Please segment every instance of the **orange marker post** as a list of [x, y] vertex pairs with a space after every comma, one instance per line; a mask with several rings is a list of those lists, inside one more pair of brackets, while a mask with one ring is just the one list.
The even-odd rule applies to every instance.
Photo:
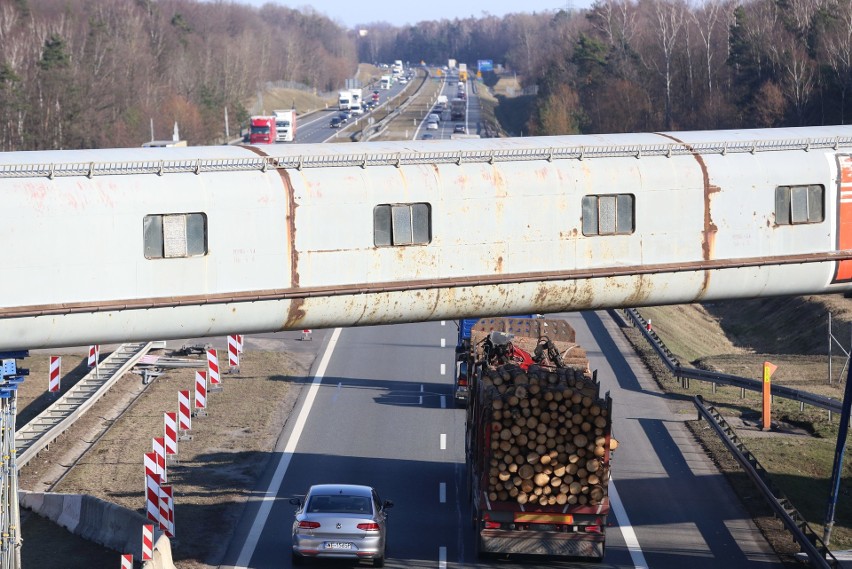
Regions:
[[771, 427], [771, 383], [770, 379], [773, 373], [774, 373], [778, 367], [767, 361], [765, 361], [763, 365], [763, 421], [762, 430], [769, 430]]

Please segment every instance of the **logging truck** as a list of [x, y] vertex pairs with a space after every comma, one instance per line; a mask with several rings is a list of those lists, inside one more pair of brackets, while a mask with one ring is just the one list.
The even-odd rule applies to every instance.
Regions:
[[612, 403], [608, 393], [602, 397], [595, 373], [591, 373], [585, 351], [575, 343], [575, 332], [566, 321], [550, 319], [487, 318], [476, 321], [470, 332], [471, 396], [467, 409], [466, 452], [469, 491], [476, 530], [476, 546], [479, 557], [503, 555], [542, 555], [600, 561], [604, 557], [606, 524], [609, 511], [608, 489], [610, 453], [618, 444], [611, 436]]

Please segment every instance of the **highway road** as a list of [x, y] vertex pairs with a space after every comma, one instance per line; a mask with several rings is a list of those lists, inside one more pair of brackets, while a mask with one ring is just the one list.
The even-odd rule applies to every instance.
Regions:
[[[223, 567], [269, 568], [290, 566], [290, 531], [294, 509], [287, 500], [306, 491], [309, 485], [333, 481], [375, 486], [383, 498], [396, 502], [389, 516], [388, 567], [425, 567], [442, 569], [464, 567], [512, 569], [542, 565], [541, 560], [477, 560], [475, 553], [464, 461], [464, 411], [453, 408], [452, 395], [454, 345], [457, 331], [454, 321], [313, 332], [311, 347], [320, 351], [299, 402], [281, 437], [264, 478], [237, 529]], [[611, 493], [612, 507], [605, 562], [592, 565], [574, 562], [547, 562], [551, 567], [676, 568], [756, 567], [773, 569], [782, 567], [728, 485], [685, 428], [685, 415], [674, 413], [607, 313], [560, 314], [576, 329], [578, 343], [585, 347], [604, 391], [610, 390], [614, 403], [614, 435], [621, 443], [613, 458]], [[480, 121], [478, 98], [468, 88], [469, 100], [466, 124], [469, 133], [477, 133]], [[449, 138], [456, 121], [445, 120], [438, 131], [427, 131], [437, 138]], [[445, 83], [443, 93], [451, 100], [456, 94], [455, 81]], [[427, 132], [423, 123], [413, 137], [420, 139]]]
[[[463, 125], [468, 134], [481, 134], [481, 111], [478, 97], [474, 93], [472, 84], [468, 83], [464, 85], [468, 102], [466, 114], [464, 120], [451, 121], [450, 105], [441, 113], [441, 121], [437, 130], [426, 130], [426, 117], [418, 126], [413, 137], [418, 140], [427, 137], [446, 140], [451, 138], [454, 128], [458, 124]], [[457, 76], [451, 76], [444, 83], [440, 94], [446, 96], [450, 102], [457, 96]]]
[[[294, 508], [286, 501], [316, 483], [340, 481], [376, 486], [383, 499], [391, 499], [388, 567], [437, 567], [520, 568], [541, 564], [476, 560], [464, 479], [464, 412], [451, 406], [452, 365], [456, 328], [453, 322], [428, 323], [316, 332], [314, 342], [322, 349], [294, 414], [283, 433], [255, 501], [248, 506], [223, 567], [267, 568], [289, 566], [290, 529]], [[610, 520], [606, 559], [598, 567], [706, 568], [727, 567], [781, 567], [724, 480], [690, 437], [683, 423], [686, 417], [672, 413], [606, 313], [562, 314], [578, 332], [578, 342], [586, 348], [604, 389], [611, 391], [614, 402], [614, 433], [621, 443], [613, 458], [614, 512]], [[582, 563], [554, 562], [549, 567], [579, 567]]]
[[[315, 112], [305, 117], [299, 117], [297, 125], [296, 143], [313, 143], [334, 142], [336, 138], [346, 142], [354, 130], [360, 130], [361, 127], [352, 127], [345, 129], [334, 129], [329, 127], [330, 120], [339, 113], [339, 109], [335, 106], [328, 109]], [[408, 84], [403, 85], [397, 82], [389, 90], [379, 90], [380, 96], [380, 105], [384, 105], [388, 100], [401, 92]], [[372, 95], [373, 88], [363, 87], [363, 97], [368, 100]], [[359, 118], [359, 122], [368, 120], [371, 113], [367, 112]]]

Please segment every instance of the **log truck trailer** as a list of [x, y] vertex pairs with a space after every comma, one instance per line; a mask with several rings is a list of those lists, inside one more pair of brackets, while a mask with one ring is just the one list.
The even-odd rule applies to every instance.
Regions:
[[611, 436], [612, 403], [608, 393], [601, 399], [596, 374], [590, 371], [585, 352], [574, 343], [575, 332], [564, 320], [489, 318], [478, 320], [471, 329], [472, 377], [471, 400], [466, 413], [466, 454], [469, 492], [476, 531], [476, 548], [478, 556], [542, 555], [598, 561], [604, 558], [607, 518], [609, 511], [608, 489], [610, 453], [618, 444]]

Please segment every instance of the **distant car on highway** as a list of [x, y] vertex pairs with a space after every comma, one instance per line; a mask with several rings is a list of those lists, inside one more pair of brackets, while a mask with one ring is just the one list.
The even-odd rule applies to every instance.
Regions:
[[430, 140], [434, 139], [434, 135], [430, 133], [426, 133], [421, 136], [421, 140]]
[[299, 498], [293, 498], [288, 501], [298, 507], [292, 529], [292, 565], [302, 565], [307, 558], [328, 558], [362, 560], [371, 560], [374, 567], [383, 567], [386, 554], [387, 526], [387, 510], [394, 505], [390, 500], [381, 501], [376, 490], [368, 486], [340, 484], [324, 484], [311, 486], [303, 500]]
[[335, 116], [330, 120], [329, 127], [334, 128], [341, 128], [343, 124], [343, 122], [340, 118], [340, 117]]
[[453, 132], [454, 134], [458, 133], [465, 134], [468, 132], [463, 124], [455, 124]]
[[438, 122], [438, 123], [442, 120], [440, 114], [436, 113], [430, 113], [427, 118], [427, 121], [431, 121]]
[[427, 123], [426, 125], [426, 129], [429, 130], [437, 130], [439, 127], [438, 122], [430, 119]]
[[351, 117], [352, 116], [350, 112], [346, 111], [343, 111], [338, 114], [338, 118], [340, 119], [342, 123], [347, 123]]

